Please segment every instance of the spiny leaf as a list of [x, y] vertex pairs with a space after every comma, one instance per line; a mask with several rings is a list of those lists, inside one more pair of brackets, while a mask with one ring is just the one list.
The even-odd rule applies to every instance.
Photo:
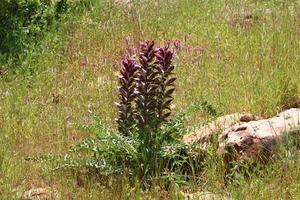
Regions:
[[171, 78], [167, 81], [166, 81], [165, 85], [167, 86], [171, 86], [175, 81], [175, 80], [178, 78], [175, 77]]

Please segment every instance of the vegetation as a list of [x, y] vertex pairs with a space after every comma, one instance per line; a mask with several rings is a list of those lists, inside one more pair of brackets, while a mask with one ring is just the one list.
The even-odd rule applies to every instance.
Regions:
[[[232, 182], [224, 183], [225, 169], [221, 159], [216, 156], [215, 145], [209, 146], [209, 154], [202, 162], [193, 163], [180, 151], [186, 147], [181, 145], [180, 137], [189, 125], [200, 124], [211, 117], [206, 107], [214, 108], [218, 114], [247, 111], [260, 116], [269, 116], [292, 105], [299, 99], [300, 91], [299, 24], [300, 6], [297, 1], [254, 1], [250, 0], [232, 1], [190, 1], [186, 0], [148, 1], [137, 1], [127, 4], [122, 1], [97, 1], [91, 0], [79, 1], [68, 7], [67, 11], [57, 10], [55, 5], [61, 1], [4, 1], [0, 8], [7, 12], [0, 12], [0, 29], [1, 39], [0, 83], [0, 198], [5, 199], [19, 198], [20, 193], [34, 187], [49, 187], [56, 192], [59, 199], [98, 199], [102, 197], [106, 199], [158, 198], [177, 199], [182, 197], [182, 191], [210, 191], [224, 194], [236, 199], [299, 199], [299, 155], [293, 147], [282, 151], [279, 158], [272, 163], [249, 170], [247, 165], [241, 170], [231, 171]], [[176, 65], [175, 73], [177, 78], [175, 86], [174, 100], [167, 105], [175, 111], [169, 117], [161, 102], [167, 102], [159, 84], [153, 88], [163, 101], [156, 102], [157, 97], [151, 97], [157, 107], [150, 113], [130, 113], [127, 106], [140, 107], [140, 100], [135, 95], [126, 102], [118, 98], [117, 86], [132, 88], [117, 78], [120, 58], [124, 57], [123, 68], [127, 70], [136, 62], [144, 66], [136, 51], [139, 41], [155, 40], [158, 47], [168, 44], [173, 53], [173, 61]], [[147, 146], [139, 147], [141, 140], [150, 141], [153, 137], [145, 138], [142, 117], [153, 118], [153, 133], [159, 136], [172, 135], [165, 143], [160, 143], [159, 157], [149, 155], [145, 150]], [[157, 171], [135, 171], [138, 176], [131, 176], [141, 159], [149, 159], [148, 168]], [[32, 162], [24, 158], [50, 154], [48, 160], [60, 162]], [[21, 10], [16, 16], [4, 7], [16, 2]], [[185, 175], [193, 173], [183, 171], [181, 166], [198, 167], [192, 178], [186, 179]], [[25, 17], [25, 11], [30, 2], [34, 5], [30, 13], [31, 24]], [[164, 82], [158, 69], [155, 73], [161, 84], [171, 79], [171, 75]], [[138, 85], [142, 80], [139, 69], [134, 69], [140, 80], [130, 79]], [[178, 161], [175, 168], [167, 167], [167, 161]], [[186, 110], [195, 102], [210, 102]], [[93, 162], [102, 159], [112, 162], [105, 165]], [[66, 164], [64, 170], [53, 170], [62, 163]], [[158, 167], [152, 158], [158, 159], [164, 167]], [[160, 57], [155, 55], [156, 67], [160, 66]], [[161, 181], [146, 181], [159, 175]], [[64, 155], [73, 149], [59, 160], [50, 155]], [[30, 28], [30, 34], [23, 33], [23, 27]], [[14, 23], [5, 23], [8, 16]], [[118, 102], [123, 106], [115, 107], [113, 102]], [[52, 2], [51, 6], [42, 6], [46, 2]], [[59, 19], [55, 13], [64, 13]], [[167, 120], [161, 120], [164, 114]], [[197, 111], [191, 116], [191, 111]], [[13, 28], [7, 27], [14, 24]]]
[[21, 53], [25, 51], [32, 42], [42, 38], [42, 36], [51, 26], [55, 21], [59, 19], [62, 14], [67, 11], [69, 5], [66, 0], [53, 1], [39, 0], [3, 0], [0, 6], [0, 19], [1, 23], [0, 32], [0, 36], [2, 40], [0, 44], [0, 53], [5, 55], [9, 55], [16, 56]]

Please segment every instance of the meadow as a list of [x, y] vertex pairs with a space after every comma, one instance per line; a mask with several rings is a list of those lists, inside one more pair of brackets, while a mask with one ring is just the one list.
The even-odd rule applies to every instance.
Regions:
[[[300, 175], [299, 154], [290, 157], [286, 153], [273, 163], [263, 166], [248, 178], [236, 175], [236, 181], [228, 186], [224, 182], [224, 171], [215, 157], [213, 151], [203, 163], [204, 169], [201, 177], [185, 186], [174, 186], [167, 194], [158, 187], [146, 192], [137, 185], [128, 184], [126, 177], [119, 177], [111, 180], [105, 185], [96, 180], [86, 179], [72, 173], [52, 171], [49, 165], [26, 160], [25, 158], [50, 153], [63, 153], [83, 139], [92, 136], [93, 133], [77, 129], [79, 124], [95, 124], [90, 113], [95, 113], [110, 127], [115, 127], [117, 92], [117, 79], [120, 63], [129, 47], [136, 47], [140, 41], [155, 40], [157, 45], [180, 44], [180, 51], [176, 52], [174, 60], [176, 78], [176, 87], [173, 105], [174, 113], [182, 111], [194, 102], [208, 102], [221, 114], [240, 112], [250, 112], [258, 116], [269, 117], [290, 106], [300, 98], [300, 2], [295, 0], [286, 1], [274, 0], [261, 1], [253, 0], [214, 0], [210, 1], [194, 0], [152, 0], [135, 1], [127, 4], [122, 1], [86, 0], [80, 7], [72, 9], [64, 16], [39, 40], [31, 44], [17, 60], [10, 58], [0, 59], [0, 199], [19, 199], [23, 192], [33, 187], [45, 187], [55, 191], [57, 199], [181, 199], [181, 192], [188, 187], [195, 191], [209, 191], [226, 195], [234, 199], [300, 199]], [[199, 122], [202, 118], [196, 115], [188, 119], [190, 124]]]

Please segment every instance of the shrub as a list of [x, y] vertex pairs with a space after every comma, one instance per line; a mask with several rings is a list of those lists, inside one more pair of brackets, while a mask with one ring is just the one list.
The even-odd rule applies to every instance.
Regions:
[[49, 28], [51, 24], [60, 17], [62, 13], [66, 12], [68, 5], [68, 0], [2, 0], [0, 6], [0, 36], [1, 40], [0, 47], [0, 54], [12, 55], [16, 55], [23, 52], [33, 41], [37, 41]]

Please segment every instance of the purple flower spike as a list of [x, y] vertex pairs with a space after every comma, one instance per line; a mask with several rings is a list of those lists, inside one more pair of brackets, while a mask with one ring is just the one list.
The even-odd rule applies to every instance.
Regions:
[[154, 42], [152, 41], [150, 42], [141, 42], [140, 45], [141, 50], [139, 58], [141, 65], [138, 70], [136, 80], [137, 84], [136, 91], [137, 94], [136, 99], [136, 104], [138, 125], [140, 129], [144, 129], [146, 124], [144, 123], [147, 122], [154, 123], [156, 114], [156, 91], [158, 87], [157, 80], [157, 74], [154, 64], [155, 53], [154, 48]]
[[157, 69], [159, 73], [160, 76], [158, 100], [157, 110], [159, 119], [163, 121], [165, 121], [167, 117], [171, 115], [171, 110], [170, 106], [173, 99], [172, 95], [175, 90], [174, 85], [174, 83], [176, 79], [175, 77], [171, 77], [175, 68], [171, 63], [173, 58], [173, 52], [167, 47], [163, 47], [165, 48], [161, 48], [157, 49], [155, 55], [157, 59]]
[[175, 89], [174, 84], [176, 78], [172, 76], [175, 68], [172, 64], [172, 60], [174, 55], [168, 46], [161, 48], [154, 49], [154, 41], [140, 42], [139, 65], [132, 59], [125, 59], [122, 63], [122, 67], [120, 71], [119, 82], [120, 82], [119, 95], [120, 102], [117, 104], [118, 108], [118, 117], [117, 122], [119, 126], [119, 131], [125, 135], [129, 135], [134, 125], [138, 128], [141, 138], [146, 132], [152, 136], [156, 133], [162, 122], [166, 121], [171, 112], [170, 106], [173, 99], [172, 95], [173, 95]]
[[137, 65], [134, 60], [129, 59], [127, 59], [122, 62], [122, 66], [120, 72], [121, 75], [118, 77], [120, 85], [119, 90], [119, 96], [120, 102], [116, 104], [118, 108], [118, 116], [117, 120], [119, 131], [126, 135], [129, 135], [128, 131], [129, 131], [128, 127], [130, 127], [133, 125], [134, 121], [133, 114], [134, 116], [133, 109], [134, 95], [135, 85], [135, 81], [134, 81], [136, 70], [137, 72]]

